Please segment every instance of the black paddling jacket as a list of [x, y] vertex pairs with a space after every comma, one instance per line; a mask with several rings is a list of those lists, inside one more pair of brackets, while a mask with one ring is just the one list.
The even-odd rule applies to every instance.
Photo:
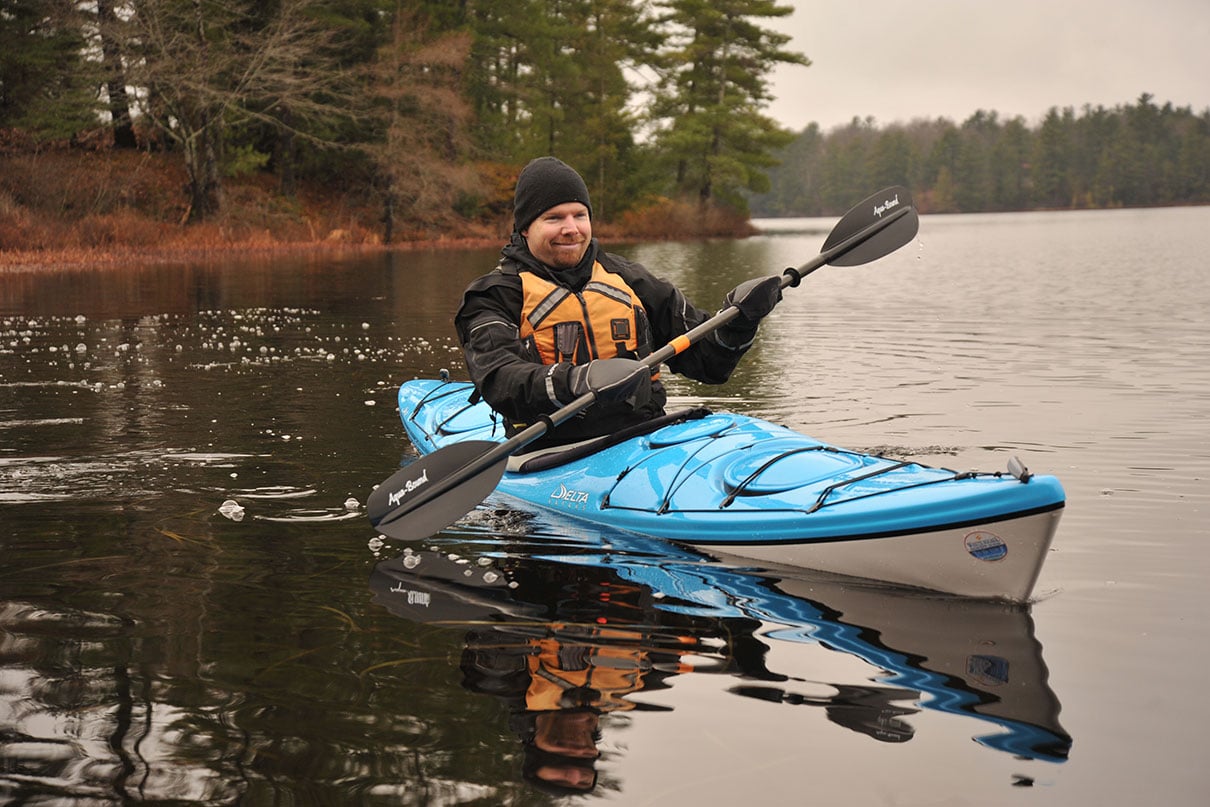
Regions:
[[[493, 271], [471, 283], [465, 292], [455, 323], [471, 379], [487, 403], [503, 417], [507, 433], [511, 435], [575, 399], [568, 382], [572, 365], [617, 355], [640, 359], [709, 318], [710, 314], [692, 306], [674, 285], [655, 276], [640, 264], [600, 250], [595, 240], [580, 267], [556, 272], [536, 261], [516, 236]], [[567, 421], [528, 448], [571, 442], [610, 433], [663, 414], [667, 396], [657, 374], [653, 376], [651, 401], [637, 410], [625, 403], [597, 404]], [[674, 372], [705, 383], [717, 384], [726, 381], [753, 339], [754, 330], [734, 327], [734, 322], [668, 361], [668, 367]], [[612, 299], [613, 308], [595, 308], [606, 314], [566, 317], [570, 311], [590, 311], [586, 298]], [[552, 299], [554, 312], [540, 310], [543, 301]], [[566, 289], [572, 298], [548, 292]], [[624, 302], [627, 294], [640, 305]]]

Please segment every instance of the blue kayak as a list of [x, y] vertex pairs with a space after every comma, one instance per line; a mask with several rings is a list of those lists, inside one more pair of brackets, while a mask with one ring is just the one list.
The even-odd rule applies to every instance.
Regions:
[[[1025, 601], [1033, 590], [1065, 504], [1065, 492], [1056, 477], [1030, 474], [1013, 462], [1009, 472], [961, 472], [832, 446], [778, 425], [745, 415], [690, 410], [672, 414], [638, 435], [616, 435], [562, 449], [539, 451], [512, 458], [496, 491], [523, 504], [603, 527], [684, 543], [717, 556], [759, 560], [768, 567], [802, 567], [972, 597]], [[502, 424], [485, 402], [473, 402], [471, 383], [439, 380], [412, 380], [401, 385], [398, 397], [401, 421], [421, 455], [464, 441], [504, 441]]]

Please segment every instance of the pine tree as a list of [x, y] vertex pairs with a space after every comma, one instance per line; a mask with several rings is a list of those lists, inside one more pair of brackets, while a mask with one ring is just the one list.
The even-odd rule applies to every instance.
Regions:
[[66, 138], [97, 124], [99, 64], [85, 58], [85, 38], [81, 14], [70, 0], [6, 0], [0, 7], [0, 128], [21, 128], [38, 139]]
[[1035, 139], [1033, 161], [1034, 200], [1043, 207], [1064, 208], [1073, 204], [1074, 196], [1069, 171], [1072, 160], [1073, 150], [1071, 141], [1073, 133], [1074, 111], [1069, 107], [1060, 112], [1057, 108], [1050, 108]]
[[662, 38], [641, 4], [630, 0], [520, 0], [504, 9], [497, 3], [474, 3], [470, 16], [475, 34], [468, 85], [477, 119], [478, 144], [484, 152], [518, 167], [537, 155], [554, 154], [583, 173], [593, 198], [594, 216], [605, 217], [622, 210], [635, 194], [634, 179], [638, 154], [634, 134], [640, 122], [629, 106], [636, 90], [631, 77], [653, 60]]
[[790, 37], [763, 28], [761, 22], [789, 15], [794, 9], [768, 0], [667, 0], [662, 22], [673, 30], [662, 66], [665, 72], [653, 107], [662, 124], [658, 138], [660, 147], [675, 168], [675, 191], [694, 198], [704, 207], [719, 202], [744, 212], [747, 208], [744, 191], [760, 192], [768, 188], [766, 169], [776, 163], [771, 152], [789, 143], [793, 136], [760, 111], [770, 98], [769, 75], [776, 64], [810, 64], [805, 56], [783, 49]]

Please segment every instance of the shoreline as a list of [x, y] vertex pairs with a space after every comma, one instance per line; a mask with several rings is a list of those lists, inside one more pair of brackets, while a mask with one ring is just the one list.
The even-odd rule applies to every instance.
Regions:
[[200, 246], [141, 247], [125, 246], [39, 250], [0, 250], [0, 274], [46, 271], [103, 270], [129, 265], [201, 263], [239, 257], [316, 256], [365, 255], [380, 253], [452, 250], [457, 249], [487, 249], [503, 244], [506, 239], [474, 237], [407, 241], [390, 244], [354, 243], [338, 241], [296, 242], [250, 242]]
[[[195, 245], [187, 244], [148, 247], [128, 245], [81, 248], [0, 250], [0, 275], [43, 271], [104, 270], [133, 265], [202, 263], [227, 259], [260, 257], [368, 255], [398, 252], [492, 249], [501, 249], [508, 241], [508, 234], [495, 237], [475, 236], [398, 241], [390, 244], [332, 239], [317, 241], [277, 241], [256, 240]], [[606, 234], [596, 236], [600, 244], [664, 240], [668, 239], [616, 234], [606, 227]], [[727, 236], [697, 236], [694, 240], [719, 238], [748, 238], [759, 231], [752, 230]]]

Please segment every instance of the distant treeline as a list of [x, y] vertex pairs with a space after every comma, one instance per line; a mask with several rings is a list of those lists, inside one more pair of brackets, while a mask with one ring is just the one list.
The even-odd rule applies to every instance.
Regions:
[[752, 198], [752, 213], [759, 216], [805, 216], [838, 214], [875, 187], [898, 184], [911, 188], [919, 208], [929, 213], [1149, 206], [1210, 203], [1210, 109], [1197, 114], [1187, 107], [1159, 106], [1145, 93], [1134, 104], [1114, 107], [1052, 108], [1038, 126], [1031, 128], [1020, 116], [1002, 121], [995, 112], [978, 111], [959, 125], [945, 118], [878, 127], [868, 118], [825, 133], [813, 124], [777, 155], [782, 163], [771, 171], [772, 191]]

